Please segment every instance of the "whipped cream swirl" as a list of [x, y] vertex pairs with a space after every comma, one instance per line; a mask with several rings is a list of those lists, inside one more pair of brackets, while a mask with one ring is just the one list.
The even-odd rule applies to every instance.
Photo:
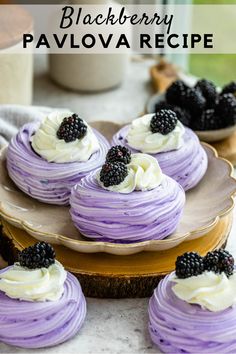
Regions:
[[34, 150], [38, 154], [49, 162], [63, 163], [72, 162], [81, 162], [89, 160], [89, 159], [93, 153], [99, 150], [99, 143], [97, 138], [93, 132], [92, 128], [84, 121], [87, 126], [87, 131], [85, 136], [81, 139], [77, 139], [74, 141], [66, 143], [63, 139], [58, 139], [57, 132], [64, 118], [72, 115], [72, 112], [62, 112], [54, 111], [46, 117], [42, 121], [39, 128], [31, 138], [31, 143]]
[[139, 153], [131, 155], [131, 162], [127, 165], [128, 173], [124, 181], [117, 185], [106, 187], [104, 185], [100, 180], [100, 170], [97, 175], [97, 179], [99, 184], [105, 189], [115, 192], [124, 193], [130, 193], [134, 191], [134, 190], [139, 191], [144, 191], [151, 190], [159, 186], [162, 182], [163, 176], [160, 166], [155, 158], [146, 154]]
[[174, 293], [178, 298], [187, 302], [191, 304], [197, 304], [204, 308], [214, 312], [221, 311], [226, 309], [236, 304], [236, 275], [235, 271], [228, 279], [225, 273], [217, 274], [211, 271], [206, 271], [200, 275], [191, 277], [190, 278], [180, 279], [176, 277], [175, 273], [173, 273], [173, 276], [170, 280], [176, 284], [172, 288]]
[[62, 265], [57, 261], [48, 268], [34, 269], [33, 270], [20, 266], [19, 263], [15, 263], [12, 267], [7, 268], [7, 270], [0, 274], [0, 290], [6, 294], [10, 298], [23, 300], [28, 301], [38, 301], [43, 302], [48, 300], [51, 301], [56, 301], [60, 299], [64, 291], [64, 283], [67, 277], [67, 273]]
[[148, 114], [143, 116], [132, 121], [131, 126], [129, 130], [126, 138], [129, 146], [144, 153], [156, 154], [157, 153], [170, 151], [179, 149], [183, 144], [183, 136], [185, 132], [185, 128], [179, 120], [176, 126], [173, 131], [166, 135], [162, 135], [161, 133], [153, 133], [150, 129], [150, 124], [153, 114]]

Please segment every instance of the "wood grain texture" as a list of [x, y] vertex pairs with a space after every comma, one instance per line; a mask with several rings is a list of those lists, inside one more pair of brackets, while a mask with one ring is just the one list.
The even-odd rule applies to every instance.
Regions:
[[[69, 271], [75, 274], [79, 280], [86, 296], [108, 298], [141, 297], [146, 297], [151, 295], [161, 278], [174, 269], [175, 260], [178, 255], [188, 251], [196, 251], [204, 255], [210, 250], [216, 249], [225, 245], [232, 225], [232, 213], [221, 219], [213, 230], [201, 238], [191, 241], [185, 242], [170, 250], [159, 252], [144, 252], [128, 256], [117, 256], [101, 253], [90, 254], [80, 253], [73, 251], [61, 246], [55, 246], [57, 258], [65, 267]], [[0, 239], [0, 249], [5, 259], [11, 263], [16, 259], [18, 251], [36, 242], [35, 240], [24, 231], [16, 228], [2, 220], [2, 235]]]
[[30, 33], [33, 28], [33, 20], [31, 16], [23, 7], [17, 5], [5, 6], [0, 4], [0, 49], [8, 48], [22, 41], [22, 37], [23, 33]]

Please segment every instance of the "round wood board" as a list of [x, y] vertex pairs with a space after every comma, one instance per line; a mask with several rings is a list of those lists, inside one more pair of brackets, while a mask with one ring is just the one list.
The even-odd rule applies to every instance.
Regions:
[[[187, 251], [196, 251], [204, 256], [208, 251], [225, 246], [232, 224], [232, 213], [221, 219], [213, 230], [201, 238], [183, 243], [176, 247], [167, 251], [155, 252], [143, 252], [129, 256], [117, 256], [109, 254], [99, 253], [88, 254], [75, 252], [62, 246], [55, 246], [57, 258], [65, 267], [69, 271], [76, 275], [80, 282], [86, 296], [106, 298], [145, 297], [150, 296], [161, 278], [174, 269], [175, 260], [177, 256]], [[17, 256], [18, 251], [36, 242], [37, 241], [24, 231], [2, 221], [2, 229], [0, 241], [0, 252], [9, 263], [13, 263]]]
[[217, 151], [220, 157], [222, 157], [228, 160], [234, 165], [236, 165], [236, 132], [228, 138], [221, 141], [215, 143], [211, 143], [211, 144]]

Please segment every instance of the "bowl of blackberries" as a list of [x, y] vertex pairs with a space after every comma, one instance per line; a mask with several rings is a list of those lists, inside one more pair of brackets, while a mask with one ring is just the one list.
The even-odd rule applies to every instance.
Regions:
[[181, 122], [186, 126], [194, 130], [201, 140], [208, 142], [213, 142], [225, 139], [232, 135], [236, 130], [236, 81], [225, 85], [220, 91], [210, 80], [202, 79], [197, 81], [194, 87], [189, 87], [186, 83], [181, 80], [174, 81], [164, 94], [159, 94], [152, 96], [147, 105], [147, 113], [154, 113], [158, 110], [163, 109], [170, 109], [174, 111]]

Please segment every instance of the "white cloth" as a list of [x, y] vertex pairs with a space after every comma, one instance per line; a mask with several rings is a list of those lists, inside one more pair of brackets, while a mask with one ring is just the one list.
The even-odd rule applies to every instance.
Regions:
[[21, 126], [29, 122], [42, 119], [45, 115], [49, 113], [52, 109], [48, 107], [27, 106], [13, 105], [0, 105], [0, 149], [10, 141], [11, 137], [15, 135]]

